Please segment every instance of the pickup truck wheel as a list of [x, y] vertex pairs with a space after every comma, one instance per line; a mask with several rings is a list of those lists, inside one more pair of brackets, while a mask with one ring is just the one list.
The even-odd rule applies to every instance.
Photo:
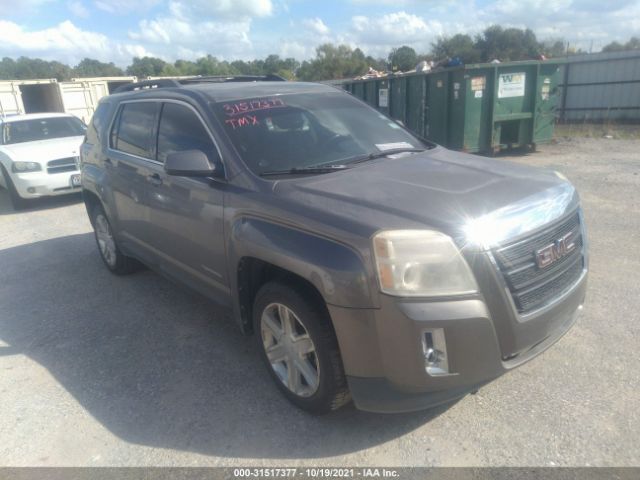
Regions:
[[10, 176], [3, 165], [0, 165], [2, 171], [1, 173], [4, 177], [5, 182], [9, 195], [14, 210], [22, 210], [28, 207], [28, 201], [20, 196]]
[[101, 257], [104, 263], [111, 272], [118, 275], [123, 275], [131, 273], [137, 269], [138, 263], [133, 259], [124, 255], [120, 250], [112, 233], [111, 226], [102, 206], [98, 204], [93, 210], [93, 223], [96, 241]]
[[263, 360], [278, 387], [290, 401], [300, 408], [316, 414], [323, 414], [339, 408], [349, 402], [350, 398], [336, 337], [327, 314], [297, 290], [281, 283], [271, 282], [264, 285], [256, 296], [253, 309], [255, 329]]

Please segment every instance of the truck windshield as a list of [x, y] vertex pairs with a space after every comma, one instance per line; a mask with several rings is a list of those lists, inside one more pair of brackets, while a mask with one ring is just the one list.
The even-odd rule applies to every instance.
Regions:
[[215, 104], [214, 110], [235, 147], [248, 167], [258, 175], [269, 172], [314, 166], [346, 163], [366, 155], [389, 151], [425, 149], [425, 145], [389, 118], [344, 93], [329, 92], [318, 94], [292, 94], [228, 101]]
[[72, 117], [54, 117], [52, 118], [46, 118], [27, 120], [22, 120], [4, 123], [2, 130], [2, 144], [6, 145], [58, 138], [77, 136], [81, 136], [85, 134], [86, 127], [79, 119]]

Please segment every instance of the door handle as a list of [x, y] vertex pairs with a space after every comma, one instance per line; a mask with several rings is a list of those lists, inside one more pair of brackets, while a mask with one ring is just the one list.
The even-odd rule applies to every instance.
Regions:
[[162, 179], [159, 174], [155, 173], [148, 176], [150, 183], [155, 186], [159, 186], [163, 183]]
[[104, 163], [109, 166], [112, 166], [113, 164], [112, 160], [108, 157], [104, 159]]

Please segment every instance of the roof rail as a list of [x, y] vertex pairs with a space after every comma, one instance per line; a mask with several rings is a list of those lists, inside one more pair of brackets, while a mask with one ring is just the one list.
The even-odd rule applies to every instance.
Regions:
[[141, 81], [120, 86], [112, 93], [119, 93], [147, 89], [179, 87], [187, 84], [208, 83], [246, 82], [267, 81], [286, 81], [286, 79], [278, 75], [271, 74], [265, 75], [241, 75], [199, 76], [188, 78], [175, 79], [171, 78]]
[[231, 82], [243, 82], [266, 81], [286, 81], [286, 79], [281, 76], [274, 74], [268, 74], [264, 75], [225, 75], [205, 76], [201, 76], [183, 79], [179, 82], [183, 84], [192, 83], [202, 83], [211, 82], [213, 83], [218, 82], [222, 83]]
[[145, 89], [165, 88], [170, 87], [180, 87], [181, 85], [177, 80], [171, 79], [159, 79], [157, 80], [150, 80], [138, 82], [131, 83], [123, 85], [115, 89], [113, 93], [119, 93]]

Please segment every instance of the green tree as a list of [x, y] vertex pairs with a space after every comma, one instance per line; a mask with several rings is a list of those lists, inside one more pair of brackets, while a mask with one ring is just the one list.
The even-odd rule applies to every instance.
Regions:
[[352, 50], [348, 45], [335, 45], [327, 43], [316, 48], [316, 57], [312, 60], [308, 61], [304, 61], [298, 70], [297, 77], [302, 80], [322, 80], [346, 78], [362, 75], [367, 71], [368, 67], [364, 53], [359, 49]]
[[127, 67], [126, 71], [128, 75], [134, 75], [141, 79], [143, 79], [148, 76], [161, 76], [164, 68], [167, 65], [166, 62], [159, 58], [146, 56], [144, 57], [134, 57], [131, 65]]
[[633, 37], [627, 42], [623, 44], [616, 41], [614, 41], [603, 47], [602, 52], [612, 52], [619, 51], [636, 50], [640, 49], [640, 37]]
[[465, 34], [457, 34], [451, 37], [442, 37], [432, 44], [432, 54], [435, 60], [439, 61], [448, 58], [458, 57], [464, 64], [477, 63], [481, 61], [482, 55], [471, 37]]
[[529, 29], [523, 30], [515, 28], [504, 29], [498, 25], [494, 25], [487, 28], [482, 35], [477, 37], [475, 42], [476, 48], [480, 50], [481, 54], [481, 60], [487, 62], [497, 59], [501, 61], [513, 61], [531, 59], [536, 58], [540, 53], [540, 46], [533, 31]]
[[564, 56], [568, 53], [566, 43], [563, 39], [548, 39], [540, 43], [541, 51], [546, 57], [551, 58], [555, 58], [559, 57]]
[[414, 49], [408, 46], [401, 46], [400, 48], [394, 49], [388, 54], [388, 60], [392, 70], [406, 71], [414, 69], [417, 63], [417, 55]]
[[5, 57], [0, 61], [0, 79], [17, 79], [16, 72], [16, 62], [13, 58]]
[[26, 57], [20, 57], [16, 60], [6, 57], [0, 61], [0, 78], [5, 79], [41, 79], [54, 78], [60, 81], [69, 80], [72, 76], [72, 70], [69, 66], [57, 61], [47, 61], [40, 59], [34, 59]]
[[383, 72], [387, 71], [387, 66], [388, 64], [386, 59], [380, 58], [375, 58], [371, 56], [366, 56], [365, 59], [367, 66], [373, 68], [374, 70]]
[[111, 62], [109, 63], [104, 63], [94, 59], [85, 58], [74, 67], [74, 76], [79, 77], [89, 77], [120, 76], [124, 75], [123, 70]]

